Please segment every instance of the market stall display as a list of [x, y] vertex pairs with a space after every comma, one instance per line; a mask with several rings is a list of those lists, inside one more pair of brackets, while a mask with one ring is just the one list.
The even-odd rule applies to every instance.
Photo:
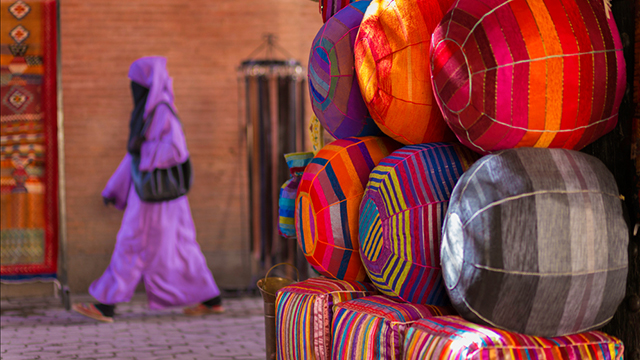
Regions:
[[[580, 150], [614, 128], [626, 86], [622, 41], [607, 1], [489, 0], [371, 0], [358, 27], [354, 48], [333, 46], [324, 54], [314, 39], [309, 77], [317, 100], [324, 101], [331, 90], [318, 81], [333, 62], [316, 60], [353, 56], [358, 85], [369, 113], [384, 135], [407, 146], [380, 160], [363, 182], [325, 181], [324, 191], [353, 195], [360, 203], [359, 214], [335, 210], [322, 216], [298, 195], [296, 206], [296, 227], [299, 243], [311, 265], [322, 273], [343, 274], [359, 249], [362, 267], [382, 295], [358, 298], [333, 306], [331, 359], [410, 359], [495, 357], [554, 359], [567, 358], [622, 359], [623, 342], [596, 330], [609, 322], [626, 293], [628, 232], [615, 179], [604, 164], [595, 158], [573, 150]], [[316, 241], [322, 236], [342, 234], [356, 224], [358, 240], [351, 231], [347, 248], [343, 243]], [[353, 96], [353, 86], [330, 97], [334, 103], [347, 102]], [[345, 153], [342, 161], [358, 163], [362, 154]], [[444, 317], [442, 323], [432, 315], [453, 314], [456, 310], [462, 317]], [[320, 120], [335, 135], [337, 123]], [[323, 200], [323, 210], [337, 203]], [[454, 309], [438, 308], [450, 301]], [[406, 329], [416, 321], [405, 342]]]

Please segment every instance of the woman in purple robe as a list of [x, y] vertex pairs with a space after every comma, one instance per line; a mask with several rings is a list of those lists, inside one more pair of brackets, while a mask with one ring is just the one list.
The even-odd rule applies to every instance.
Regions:
[[135, 106], [131, 118], [131, 133], [140, 132], [144, 123], [151, 121], [143, 136], [144, 141], [135, 146], [128, 145], [129, 150], [102, 192], [105, 203], [113, 203], [116, 208], [125, 211], [110, 264], [103, 275], [91, 284], [89, 292], [99, 303], [75, 303], [72, 308], [79, 313], [101, 321], [112, 322], [116, 303], [130, 301], [138, 283], [143, 280], [150, 309], [198, 304], [184, 309], [186, 315], [196, 315], [223, 312], [219, 290], [196, 240], [196, 233], [187, 196], [181, 196], [173, 200], [158, 202], [146, 202], [141, 200], [136, 191], [131, 176], [132, 153], [139, 157], [139, 171], [152, 171], [159, 168], [168, 168], [185, 162], [189, 156], [181, 123], [176, 116], [172, 80], [167, 71], [165, 57], [145, 57], [134, 61], [129, 71]]

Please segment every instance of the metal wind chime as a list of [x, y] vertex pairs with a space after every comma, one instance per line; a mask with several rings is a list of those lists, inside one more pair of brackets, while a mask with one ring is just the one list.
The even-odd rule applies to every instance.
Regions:
[[[261, 275], [274, 264], [284, 261], [295, 263], [297, 248], [295, 240], [285, 239], [278, 233], [278, 203], [280, 186], [290, 177], [284, 154], [305, 151], [304, 96], [306, 76], [301, 64], [275, 43], [274, 34], [266, 34], [262, 45], [253, 52], [238, 68], [240, 119], [241, 132], [246, 146], [246, 155], [248, 190], [248, 226], [252, 259], [252, 273], [255, 277]], [[275, 59], [275, 49], [287, 57], [283, 60]], [[267, 51], [264, 58], [253, 57], [261, 51]]]

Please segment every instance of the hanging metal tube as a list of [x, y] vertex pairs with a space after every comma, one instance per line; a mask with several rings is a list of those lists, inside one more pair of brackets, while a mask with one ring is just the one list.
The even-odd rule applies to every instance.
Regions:
[[278, 231], [278, 202], [280, 186], [289, 178], [289, 171], [284, 158], [285, 153], [304, 151], [304, 145], [303, 92], [305, 79], [303, 68], [296, 60], [249, 60], [242, 63], [238, 70], [239, 85], [244, 91], [244, 112], [249, 205], [248, 217], [252, 259], [259, 261], [261, 270], [269, 267], [273, 264], [285, 260], [284, 255], [288, 250]]

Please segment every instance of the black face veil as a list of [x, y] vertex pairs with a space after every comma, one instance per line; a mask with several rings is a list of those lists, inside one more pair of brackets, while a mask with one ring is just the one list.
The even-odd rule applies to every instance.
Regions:
[[131, 84], [132, 93], [134, 101], [134, 108], [131, 115], [130, 124], [130, 135], [127, 149], [130, 154], [135, 155], [140, 155], [140, 147], [144, 139], [143, 128], [144, 130], [144, 115], [149, 89], [137, 83], [132, 81]]

